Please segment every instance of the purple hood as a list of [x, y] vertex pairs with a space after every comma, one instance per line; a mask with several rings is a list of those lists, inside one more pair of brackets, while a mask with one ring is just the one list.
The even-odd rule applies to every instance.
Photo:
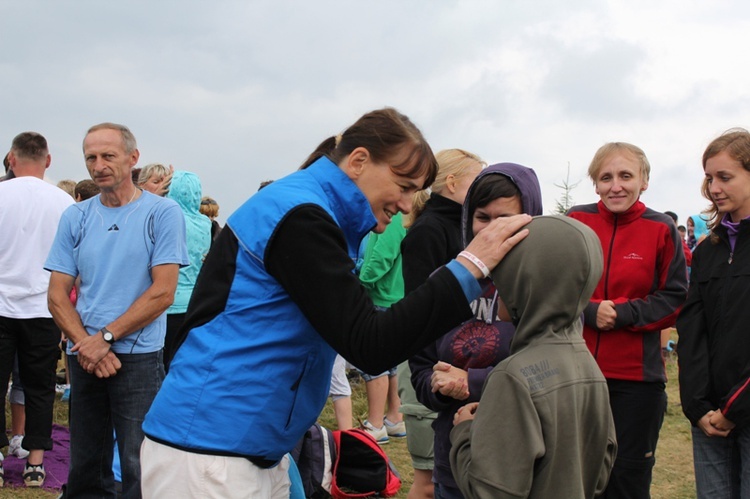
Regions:
[[461, 222], [464, 247], [473, 239], [472, 226], [469, 219], [468, 206], [468, 201], [478, 181], [488, 175], [503, 175], [509, 178], [518, 188], [521, 194], [522, 208], [522, 212], [534, 216], [542, 215], [543, 209], [541, 191], [537, 176], [533, 169], [514, 163], [498, 163], [490, 166], [482, 170], [475, 180], [472, 183], [467, 193], [466, 200], [463, 204]]

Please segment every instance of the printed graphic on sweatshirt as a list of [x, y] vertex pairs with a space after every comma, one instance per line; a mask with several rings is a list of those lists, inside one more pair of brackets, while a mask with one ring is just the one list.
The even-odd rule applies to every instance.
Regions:
[[505, 358], [509, 354], [511, 340], [515, 329], [511, 323], [500, 321], [497, 317], [497, 295], [493, 289], [470, 304], [475, 315], [474, 319], [466, 322], [454, 331], [451, 342], [451, 356], [450, 363], [463, 369], [488, 367], [497, 363], [499, 359]]
[[488, 366], [497, 356], [500, 349], [501, 338], [498, 330], [493, 325], [489, 325], [485, 323], [473, 321], [461, 327], [462, 328], [456, 334], [453, 345], [453, 353], [454, 359], [451, 363], [464, 369], [469, 368], [484, 367]]
[[520, 368], [521, 373], [526, 379], [531, 392], [537, 391], [544, 388], [546, 380], [559, 375], [559, 368], [551, 368], [549, 360], [545, 359], [533, 364]]

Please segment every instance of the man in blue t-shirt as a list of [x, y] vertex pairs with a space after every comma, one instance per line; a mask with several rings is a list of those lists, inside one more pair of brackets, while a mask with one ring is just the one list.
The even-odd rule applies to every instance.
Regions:
[[[67, 492], [71, 496], [114, 496], [114, 480], [111, 468], [113, 449], [113, 427], [116, 432], [122, 469], [122, 498], [140, 497], [140, 472], [139, 451], [143, 436], [141, 424], [164, 377], [162, 350], [166, 328], [165, 310], [172, 304], [180, 267], [188, 264], [183, 214], [175, 202], [142, 191], [133, 184], [131, 170], [140, 157], [134, 137], [127, 127], [104, 122], [89, 129], [83, 143], [85, 162], [90, 175], [101, 191], [100, 195], [72, 206], [64, 212], [45, 268], [51, 271], [49, 294], [50, 311], [69, 341], [68, 353], [71, 378], [70, 412], [71, 458]], [[68, 297], [78, 277], [80, 281], [77, 305], [73, 305]]]

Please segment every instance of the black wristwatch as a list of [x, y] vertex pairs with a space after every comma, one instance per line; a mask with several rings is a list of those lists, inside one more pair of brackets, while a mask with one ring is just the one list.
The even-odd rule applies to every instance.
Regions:
[[102, 332], [102, 336], [104, 340], [105, 341], [111, 345], [115, 343], [116, 340], [112, 332], [110, 331], [105, 327], [102, 327], [100, 331]]

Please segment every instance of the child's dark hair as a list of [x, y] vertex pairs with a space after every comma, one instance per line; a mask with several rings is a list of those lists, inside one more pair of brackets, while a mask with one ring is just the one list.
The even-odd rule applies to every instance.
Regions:
[[[385, 108], [367, 113], [361, 117], [341, 134], [324, 140], [299, 168], [304, 170], [323, 155], [337, 164], [358, 147], [364, 147], [370, 154], [374, 161], [388, 163], [392, 171], [398, 175], [410, 178], [417, 178], [422, 175], [426, 175], [423, 189], [432, 184], [437, 174], [437, 162], [429, 145], [419, 130], [408, 117], [391, 108]], [[396, 164], [391, 163], [396, 158], [401, 156], [408, 151], [405, 159]]]
[[515, 183], [508, 177], [502, 174], [486, 174], [476, 182], [476, 184], [471, 188], [469, 196], [467, 199], [469, 217], [472, 217], [477, 208], [483, 208], [493, 201], [499, 198], [511, 198], [516, 197], [521, 198], [521, 192]]

